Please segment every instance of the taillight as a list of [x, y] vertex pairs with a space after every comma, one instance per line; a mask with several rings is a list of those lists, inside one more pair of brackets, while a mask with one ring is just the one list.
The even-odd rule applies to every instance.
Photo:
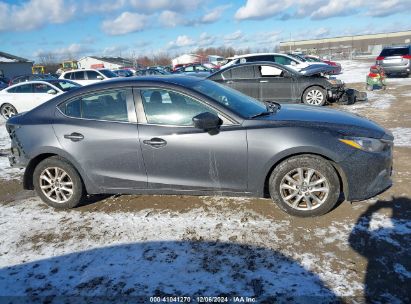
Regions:
[[376, 59], [377, 61], [382, 60], [384, 60], [384, 56], [378, 56]]
[[411, 59], [411, 55], [405, 55], [401, 57], [405, 58], [403, 59]]

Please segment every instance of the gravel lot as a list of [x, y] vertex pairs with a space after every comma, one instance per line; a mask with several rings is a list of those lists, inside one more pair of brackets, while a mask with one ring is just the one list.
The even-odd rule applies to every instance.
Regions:
[[[0, 124], [0, 279], [0, 300], [30, 302], [44, 300], [57, 303], [68, 301], [69, 296], [85, 297], [89, 301], [143, 302], [150, 300], [139, 296], [191, 296], [193, 301], [197, 301], [196, 296], [226, 296], [232, 300], [234, 296], [253, 297], [256, 302], [271, 302], [326, 303], [340, 300], [351, 303], [369, 301], [385, 303], [409, 303], [411, 298], [411, 79], [393, 78], [388, 81], [388, 90], [369, 93], [369, 101], [349, 106], [332, 105], [331, 107], [356, 113], [376, 121], [393, 132], [395, 137], [394, 160], [394, 186], [385, 193], [373, 199], [352, 204], [345, 202], [328, 214], [320, 218], [306, 219], [294, 218], [283, 213], [268, 199], [174, 196], [93, 196], [82, 206], [70, 211], [57, 211], [46, 206], [30, 191], [22, 191], [20, 183], [21, 171], [9, 168], [6, 156], [9, 143], [2, 119]], [[358, 62], [344, 61], [342, 78], [352, 87], [363, 90], [366, 75], [370, 62]]]

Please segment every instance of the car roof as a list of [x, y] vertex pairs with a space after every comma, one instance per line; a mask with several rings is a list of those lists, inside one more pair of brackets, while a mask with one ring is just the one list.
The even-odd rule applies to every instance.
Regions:
[[411, 45], [396, 45], [394, 46], [385, 46], [384, 49], [389, 49], [404, 48], [411, 48]]
[[43, 84], [47, 84], [53, 81], [58, 80], [56, 79], [39, 79], [41, 80], [37, 80], [25, 81], [14, 84], [6, 88], [6, 90], [16, 87], [29, 84], [34, 84], [38, 83]]
[[146, 76], [136, 76], [123, 78], [121, 77], [111, 78], [107, 80], [100, 82], [94, 83], [77, 89], [76, 92], [80, 93], [108, 88], [113, 88], [117, 87], [137, 85], [137, 84], [142, 83], [150, 85], [158, 84], [184, 86], [189, 86], [204, 79], [192, 76], [176, 75], [171, 75], [166, 75], [158, 76], [154, 75]]
[[99, 68], [95, 69], [91, 68], [86, 68], [82, 69], [76, 69], [63, 72], [63, 74], [74, 72], [89, 71], [94, 71], [109, 70], [108, 68]]
[[237, 55], [231, 56], [233, 57], [229, 57], [226, 59], [234, 59], [248, 57], [260, 56], [269, 55], [279, 55], [288, 57], [288, 55], [287, 54], [277, 53], [248, 53], [250, 54]]

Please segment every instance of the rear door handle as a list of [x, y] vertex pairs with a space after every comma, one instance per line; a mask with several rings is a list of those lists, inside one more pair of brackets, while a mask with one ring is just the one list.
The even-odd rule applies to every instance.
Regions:
[[79, 133], [73, 132], [74, 133], [64, 135], [64, 136], [65, 139], [69, 139], [74, 142], [80, 141], [84, 139], [84, 136], [83, 135]]
[[268, 80], [261, 80], [258, 82], [263, 83], [268, 83]]
[[227, 84], [231, 84], [235, 82], [233, 81], [226, 81]]
[[168, 143], [166, 141], [160, 138], [158, 138], [154, 137], [156, 138], [152, 138], [149, 140], [143, 140], [143, 142], [146, 146], [147, 145], [151, 146], [155, 148], [159, 148], [164, 146]]

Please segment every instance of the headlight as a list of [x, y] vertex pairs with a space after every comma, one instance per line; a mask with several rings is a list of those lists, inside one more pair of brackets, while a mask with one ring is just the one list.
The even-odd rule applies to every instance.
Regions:
[[384, 141], [378, 139], [361, 137], [350, 137], [352, 138], [348, 138], [338, 139], [342, 142], [355, 148], [366, 151], [371, 152], [378, 152], [382, 151], [387, 147], [388, 143]]
[[341, 80], [330, 78], [332, 79], [328, 79], [328, 82], [333, 85], [340, 85], [342, 84]]

